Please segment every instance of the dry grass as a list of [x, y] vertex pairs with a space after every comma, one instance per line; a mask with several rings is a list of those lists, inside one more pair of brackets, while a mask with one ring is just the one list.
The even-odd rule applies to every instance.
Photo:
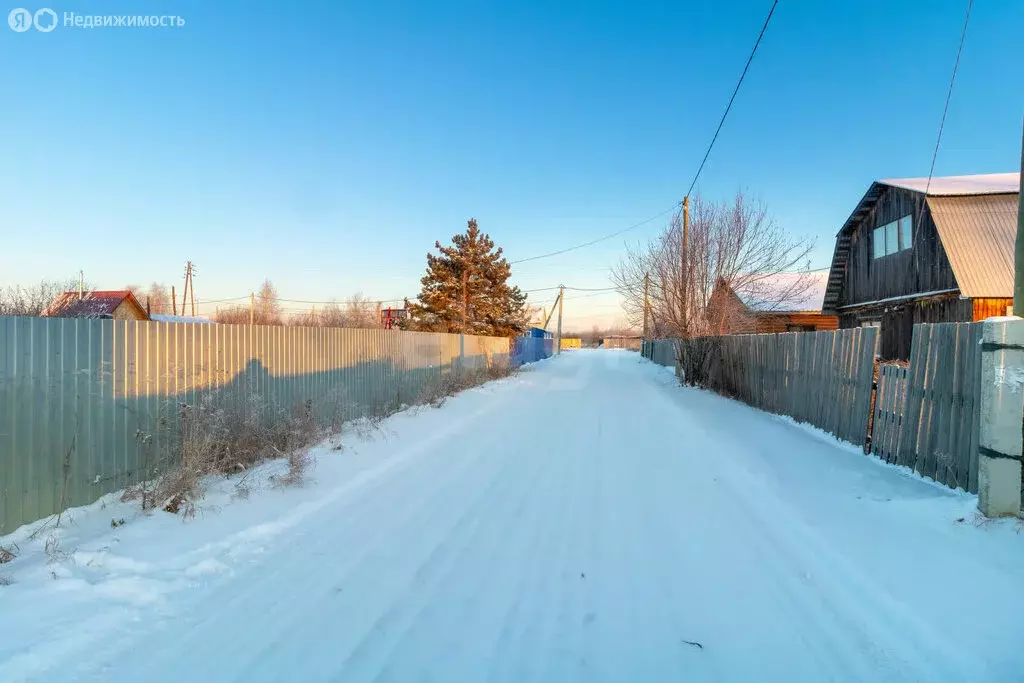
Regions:
[[55, 536], [50, 536], [45, 540], [44, 550], [48, 558], [48, 563], [51, 564], [63, 562], [68, 559], [68, 554], [60, 548], [60, 540]]
[[[122, 501], [141, 500], [145, 510], [159, 507], [169, 512], [189, 517], [195, 516], [195, 503], [203, 496], [203, 478], [212, 475], [225, 475], [246, 472], [253, 466], [270, 459], [285, 457], [289, 464], [288, 474], [280, 480], [286, 484], [301, 484], [305, 470], [313, 463], [308, 449], [326, 436], [326, 430], [319, 427], [310, 402], [305, 403], [291, 412], [269, 409], [258, 394], [252, 393], [240, 404], [221, 406], [213, 394], [208, 394], [196, 404], [181, 404], [178, 408], [178, 427], [180, 436], [172, 452], [165, 455], [163, 473], [155, 483], [145, 481], [125, 491]], [[247, 497], [249, 493], [244, 476], [236, 490], [237, 497]]]
[[[283, 486], [300, 486], [315, 463], [312, 447], [334, 436], [331, 447], [340, 451], [339, 435], [343, 426], [335, 421], [332, 427], [323, 427], [309, 401], [290, 411], [269, 408], [261, 396], [253, 392], [243, 401], [224, 401], [216, 394], [207, 394], [197, 404], [178, 404], [176, 427], [178, 434], [171, 451], [156, 458], [154, 473], [160, 476], [153, 482], [146, 480], [125, 490], [122, 501], [141, 501], [144, 510], [159, 508], [191, 519], [196, 513], [196, 503], [204, 495], [204, 477], [245, 473], [235, 487], [233, 497], [246, 500], [252, 493], [248, 475], [253, 467], [267, 460], [282, 458], [287, 461], [287, 472], [275, 479]], [[463, 390], [517, 373], [505, 363], [492, 363], [485, 367], [470, 369], [453, 369], [429, 384], [419, 398], [418, 403], [439, 406], [449, 397]], [[380, 433], [382, 423], [399, 409], [398, 405], [380, 404], [360, 419], [349, 423], [357, 435], [367, 439]], [[149, 446], [152, 436], [141, 432], [136, 436], [141, 446]]]
[[6, 547], [0, 545], [0, 564], [5, 564], [14, 560], [19, 553], [19, 549], [17, 545], [13, 545]]
[[418, 403], [439, 407], [450, 397], [462, 391], [490, 381], [518, 374], [520, 368], [512, 368], [506, 363], [493, 363], [481, 368], [460, 368], [452, 367], [449, 372], [441, 375], [426, 386], [419, 398]]

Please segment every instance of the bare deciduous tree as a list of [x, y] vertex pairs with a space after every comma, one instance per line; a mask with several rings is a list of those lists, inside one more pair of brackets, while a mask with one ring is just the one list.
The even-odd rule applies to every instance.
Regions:
[[150, 314], [171, 314], [172, 310], [170, 294], [170, 289], [165, 285], [156, 282], [152, 282], [148, 287], [143, 287], [135, 285], [129, 285], [125, 288], [131, 291], [143, 308], [149, 307]]
[[677, 216], [663, 233], [645, 245], [629, 246], [620, 263], [612, 269], [612, 279], [623, 300], [629, 324], [641, 329], [644, 319], [644, 274], [650, 275], [648, 321], [650, 333], [655, 337], [693, 337], [720, 334], [727, 329], [730, 307], [720, 305], [714, 294], [716, 284], [724, 283], [751, 308], [764, 311], [783, 310], [803, 302], [814, 283], [813, 278], [799, 270], [806, 267], [808, 255], [814, 244], [808, 239], [790, 236], [768, 213], [763, 205], [749, 201], [739, 192], [731, 203], [714, 204], [695, 197], [691, 200], [687, 254], [683, 255], [681, 219]]
[[256, 325], [283, 325], [280, 302], [277, 291], [270, 279], [265, 279], [255, 296], [254, 306], [242, 304], [221, 309], [215, 314], [214, 319], [217, 323], [228, 324], [249, 324], [251, 319]]
[[[12, 285], [0, 290], [0, 316], [39, 316], [52, 301], [60, 294], [67, 291], [77, 291], [79, 287], [79, 278], [68, 278], [60, 280], [44, 280], [35, 285], [27, 286]], [[86, 286], [87, 291], [92, 287]]]
[[279, 325], [283, 324], [278, 293], [272, 282], [268, 279], [264, 280], [255, 297], [255, 323], [261, 325]]
[[661, 234], [647, 244], [628, 248], [620, 263], [612, 269], [612, 279], [624, 301], [624, 308], [631, 325], [640, 328], [644, 322], [644, 276], [649, 274], [648, 334], [656, 338], [705, 338], [708, 344], [687, 344], [689, 357], [683, 358], [684, 345], [677, 344], [676, 354], [684, 378], [695, 377], [714, 351], [716, 336], [728, 333], [748, 308], [761, 311], [782, 310], [796, 306], [806, 307], [805, 300], [815, 281], [806, 271], [808, 255], [814, 244], [811, 240], [790, 235], [770, 216], [763, 205], [748, 201], [741, 192], [729, 203], [714, 204], [695, 197], [691, 200], [687, 250], [684, 256], [681, 219], [677, 216]]
[[326, 304], [323, 308], [293, 315], [289, 319], [289, 324], [299, 326], [358, 328], [368, 329], [381, 327], [378, 310], [378, 302], [368, 299], [361, 293], [357, 293], [343, 304], [337, 301]]

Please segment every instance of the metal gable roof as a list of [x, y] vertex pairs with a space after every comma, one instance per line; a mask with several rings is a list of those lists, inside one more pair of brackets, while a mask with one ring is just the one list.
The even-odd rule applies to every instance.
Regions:
[[[1016, 211], [1020, 181], [1020, 173], [1000, 173], [968, 176], [933, 177], [929, 186], [927, 178], [888, 179], [873, 182], [837, 234], [822, 311], [835, 313], [844, 276], [846, 261], [849, 255], [851, 231], [872, 209], [887, 185], [923, 194], [928, 186], [927, 202], [963, 296], [971, 298], [1012, 296], [1013, 253], [1016, 234]], [[1012, 207], [1012, 216], [1006, 216]], [[935, 216], [936, 209], [942, 216]]]
[[1011, 298], [1013, 294], [1014, 251], [1017, 229], [1018, 195], [1014, 193], [978, 196], [929, 196], [927, 202], [933, 219], [955, 275], [962, 296], [969, 298]]

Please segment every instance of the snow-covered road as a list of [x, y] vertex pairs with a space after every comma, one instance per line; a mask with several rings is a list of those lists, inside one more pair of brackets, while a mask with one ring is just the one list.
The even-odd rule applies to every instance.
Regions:
[[[711, 394], [679, 387], [670, 373], [627, 352], [583, 351], [543, 362], [514, 378], [464, 393], [439, 409], [409, 411], [386, 422], [384, 435], [339, 452], [321, 451], [312, 482], [300, 489], [267, 489], [240, 501], [215, 492], [197, 520], [185, 523], [165, 513], [142, 517], [120, 502], [83, 511], [59, 539], [68, 560], [48, 563], [26, 551], [8, 566], [13, 585], [0, 588], [0, 681], [176, 683], [349, 682], [788, 681], [1024, 681], [1024, 539], [1009, 522], [975, 526], [972, 498], [925, 482], [816, 433]], [[127, 514], [129, 523], [111, 530], [109, 520]]]

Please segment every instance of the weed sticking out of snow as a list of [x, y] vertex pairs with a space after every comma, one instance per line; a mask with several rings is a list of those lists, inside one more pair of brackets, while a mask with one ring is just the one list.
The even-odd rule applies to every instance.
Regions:
[[0, 546], [0, 564], [5, 564], [14, 560], [19, 553], [19, 549], [17, 545], [13, 545], [9, 547]]
[[49, 564], [62, 563], [68, 559], [68, 555], [65, 551], [61, 549], [61, 544], [60, 540], [57, 536], [51, 535], [46, 540], [44, 546], [44, 551], [48, 559]]

